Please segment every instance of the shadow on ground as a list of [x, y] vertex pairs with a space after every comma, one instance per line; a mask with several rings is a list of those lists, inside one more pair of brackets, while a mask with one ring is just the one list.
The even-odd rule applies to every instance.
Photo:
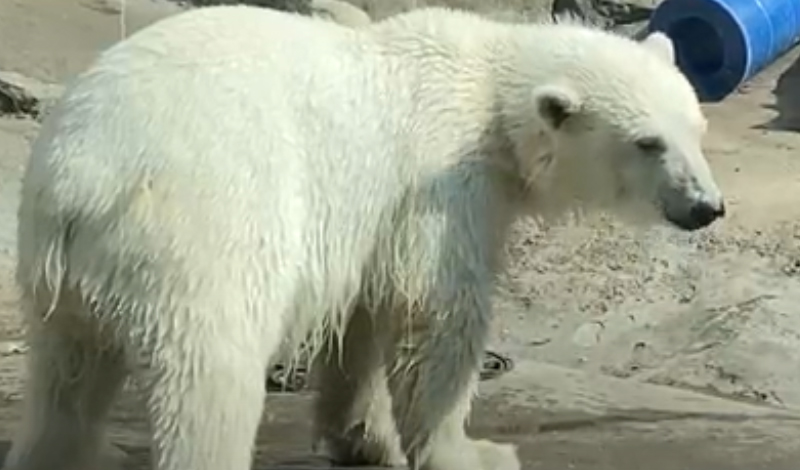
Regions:
[[[504, 379], [484, 384], [481, 398], [477, 400], [470, 431], [474, 436], [517, 444], [524, 470], [796, 470], [800, 452], [800, 415], [792, 411], [734, 402], [684, 391], [582, 373], [553, 366], [524, 362], [520, 371], [511, 373]], [[254, 470], [297, 470], [346, 469], [332, 466], [329, 460], [311, 450], [311, 393], [273, 394], [268, 401], [258, 438]], [[112, 440], [128, 454], [123, 470], [150, 470], [149, 439], [141, 411], [131, 396], [124, 398], [112, 413], [110, 432]], [[9, 403], [0, 403], [0, 411], [5, 411], [8, 423], [18, 423], [20, 402], [13, 400]], [[1, 428], [0, 459], [9, 448], [10, 429]], [[363, 470], [379, 470], [375, 468], [358, 467]]]
[[775, 100], [774, 104], [768, 105], [766, 107], [777, 112], [777, 116], [770, 121], [757, 127], [761, 129], [800, 132], [800, 57], [796, 57], [793, 62], [780, 76], [777, 80], [773, 93]]

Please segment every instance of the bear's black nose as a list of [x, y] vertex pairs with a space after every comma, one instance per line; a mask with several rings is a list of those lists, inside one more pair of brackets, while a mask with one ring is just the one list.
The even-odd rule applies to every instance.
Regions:
[[698, 228], [706, 227], [716, 220], [725, 216], [726, 211], [724, 202], [720, 202], [719, 204], [713, 204], [706, 202], [699, 202], [692, 207], [689, 214], [692, 224]]

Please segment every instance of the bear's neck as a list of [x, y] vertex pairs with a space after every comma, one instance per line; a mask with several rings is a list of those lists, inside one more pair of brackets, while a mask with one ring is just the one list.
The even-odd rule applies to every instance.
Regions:
[[[533, 108], [533, 92], [537, 86], [560, 83], [582, 73], [583, 63], [576, 63], [575, 58], [581, 55], [583, 51], [569, 51], [561, 38], [563, 29], [557, 30], [551, 25], [510, 25], [505, 37], [501, 37], [493, 48], [494, 52], [487, 59], [490, 63], [496, 90], [500, 132], [513, 150], [505, 154], [509, 180], [516, 176], [518, 183], [516, 196], [518, 213], [552, 221], [581, 215], [586, 208], [573, 198], [568, 190], [570, 186], [569, 172], [556, 160], [554, 144], [545, 123], [537, 119], [538, 111]], [[579, 38], [578, 47], [581, 41], [592, 38]]]

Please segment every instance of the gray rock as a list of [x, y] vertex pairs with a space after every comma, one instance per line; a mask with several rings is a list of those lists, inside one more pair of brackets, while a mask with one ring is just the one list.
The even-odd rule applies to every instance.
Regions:
[[552, 16], [562, 16], [567, 15], [580, 18], [607, 29], [613, 30], [629, 36], [640, 38], [645, 34], [648, 22], [657, 1], [653, 0], [640, 0], [635, 3], [616, 0], [553, 0], [551, 12]]
[[27, 77], [18, 73], [9, 71], [0, 71], [0, 115], [6, 114], [32, 117], [40, 119], [56, 101], [63, 91], [63, 87], [59, 85], [47, 84], [33, 78]]
[[191, 5], [200, 7], [205, 6], [239, 4], [244, 4], [290, 12], [300, 13], [306, 15], [311, 15], [311, 0], [189, 0], [185, 2]]

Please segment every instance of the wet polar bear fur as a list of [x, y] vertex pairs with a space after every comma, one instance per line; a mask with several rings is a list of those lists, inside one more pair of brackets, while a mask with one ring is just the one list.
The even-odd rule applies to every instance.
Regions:
[[444, 9], [418, 10], [355, 30], [321, 20], [239, 5], [198, 9], [162, 20], [109, 49], [72, 84], [44, 124], [25, 173], [19, 219], [18, 281], [23, 292], [30, 346], [23, 426], [4, 465], [7, 470], [104, 470], [104, 426], [111, 403], [128, 376], [143, 398], [151, 423], [155, 470], [247, 470], [250, 466], [265, 393], [265, 372], [280, 351], [293, 351], [309, 335], [321, 369], [315, 431], [338, 462], [383, 465], [402, 463], [424, 470], [514, 470], [520, 467], [513, 446], [469, 439], [464, 429], [491, 318], [490, 296], [510, 223], [522, 215], [550, 217], [586, 210], [608, 211], [639, 224], [668, 223], [685, 230], [702, 229], [724, 214], [722, 198], [699, 146], [706, 125], [692, 88], [674, 66], [670, 40], [656, 33], [640, 43], [577, 24], [510, 25]]

